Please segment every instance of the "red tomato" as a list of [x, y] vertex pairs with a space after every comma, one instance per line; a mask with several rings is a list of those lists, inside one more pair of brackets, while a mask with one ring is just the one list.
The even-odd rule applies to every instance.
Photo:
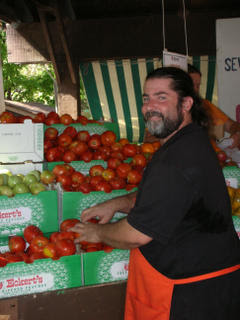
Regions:
[[113, 190], [125, 189], [124, 188], [126, 187], [126, 183], [125, 179], [117, 176], [118, 177], [116, 177], [109, 181], [110, 184]]
[[22, 257], [17, 255], [17, 254], [10, 252], [7, 252], [3, 253], [4, 258], [7, 260], [4, 260], [8, 262], [6, 263], [11, 263], [23, 261], [23, 258]]
[[45, 118], [46, 118], [44, 113], [40, 112], [38, 113], [34, 116], [33, 121], [35, 123], [43, 123], [45, 122]]
[[87, 221], [94, 224], [98, 224], [99, 222], [99, 220], [95, 218], [92, 218]]
[[44, 155], [47, 151], [47, 150], [54, 147], [54, 143], [53, 140], [44, 140]]
[[128, 174], [131, 170], [132, 169], [130, 164], [128, 163], [121, 163], [116, 169], [117, 175], [122, 178], [127, 178]]
[[72, 151], [71, 150], [67, 150], [63, 155], [63, 160], [64, 162], [69, 163], [76, 160], [77, 158], [76, 154]]
[[49, 126], [53, 125], [54, 124], [59, 124], [60, 120], [56, 118], [50, 117], [46, 117], [45, 122], [46, 125]]
[[72, 175], [75, 171], [75, 170], [70, 164], [66, 163], [65, 163], [62, 165], [67, 169], [67, 173], [68, 175]]
[[106, 155], [104, 155], [101, 151], [97, 150], [96, 149], [93, 155], [93, 160], [106, 160]]
[[137, 187], [137, 185], [133, 184], [127, 184], [125, 189], [128, 191], [132, 191], [131, 190]]
[[59, 148], [55, 147], [51, 148], [49, 148], [46, 152], [45, 157], [48, 162], [60, 161], [62, 158], [62, 154]]
[[98, 150], [105, 156], [105, 160], [107, 160], [109, 158], [112, 151], [110, 146], [100, 146]]
[[95, 134], [91, 136], [88, 142], [89, 149], [90, 148], [94, 150], [98, 149], [101, 145], [101, 136], [97, 134]]
[[96, 176], [101, 176], [103, 172], [105, 169], [102, 165], [95, 165], [91, 167], [89, 171], [89, 174], [91, 177]]
[[63, 240], [58, 240], [56, 243], [57, 254], [61, 257], [61, 256], [65, 256], [74, 255], [76, 251], [76, 247], [73, 241], [69, 239], [61, 239]]
[[44, 257], [53, 259], [57, 259], [58, 257], [57, 251], [56, 244], [52, 242], [47, 243], [43, 249], [42, 253]]
[[158, 141], [156, 141], [152, 143], [154, 150], [155, 151], [157, 151], [161, 146], [160, 142]]
[[102, 248], [104, 252], [108, 253], [112, 252], [112, 251], [114, 248], [106, 244], [103, 244], [103, 248]]
[[110, 184], [106, 181], [102, 181], [98, 183], [95, 188], [96, 188], [96, 191], [104, 191], [106, 193], [110, 193], [112, 190], [112, 188]]
[[102, 145], [110, 146], [114, 143], [116, 142], [116, 134], [112, 131], [108, 130], [101, 134], [101, 141]]
[[69, 146], [70, 146], [71, 142], [72, 144], [72, 140], [71, 136], [66, 134], [67, 133], [63, 133], [59, 135], [57, 139], [57, 141], [58, 145], [59, 145], [65, 148]]
[[73, 227], [78, 223], [81, 221], [75, 218], [68, 218], [70, 219], [66, 219], [61, 222], [60, 227], [60, 231], [68, 231], [68, 229]]
[[103, 173], [102, 171], [102, 177], [105, 179], [103, 180], [109, 181], [114, 178], [116, 174], [114, 170], [110, 168], [106, 168], [108, 169], [104, 169]]
[[71, 186], [72, 182], [72, 180], [71, 176], [70, 176], [66, 174], [61, 174], [63, 175], [59, 175], [57, 178], [57, 182], [61, 183], [62, 187]]
[[81, 155], [80, 159], [83, 160], [83, 161], [88, 163], [88, 162], [92, 161], [93, 157], [93, 152], [89, 150], [87, 151], [86, 151]]
[[103, 177], [99, 175], [95, 175], [97, 176], [92, 176], [90, 179], [90, 183], [94, 190], [96, 189], [96, 185], [100, 183], [98, 182], [104, 181]]
[[87, 194], [91, 192], [92, 191], [92, 187], [90, 183], [89, 182], [85, 182], [83, 183], [77, 187], [76, 191], [79, 191], [85, 194]]
[[16, 117], [10, 112], [6, 111], [5, 111], [1, 113], [0, 116], [0, 123], [16, 123], [17, 121]]
[[36, 260], [45, 258], [45, 257], [42, 253], [38, 252], [34, 252], [34, 253], [29, 254], [29, 260], [28, 258], [27, 263], [32, 263]]
[[61, 233], [57, 231], [52, 233], [51, 232], [50, 239], [49, 237], [50, 242], [56, 242], [58, 238], [58, 235]]
[[152, 143], [144, 143], [141, 145], [141, 149], [142, 153], [154, 153], [155, 151]]
[[82, 130], [78, 132], [77, 137], [78, 140], [83, 142], [87, 142], [86, 143], [90, 140], [90, 136], [89, 132], [85, 130]]
[[137, 170], [132, 169], [128, 174], [127, 177], [127, 181], [129, 184], [133, 184], [137, 185], [141, 180], [142, 178], [142, 174]]
[[134, 166], [139, 166], [144, 168], [147, 164], [147, 160], [145, 156], [142, 154], [137, 154], [133, 157], [132, 162]]
[[118, 152], [122, 150], [123, 146], [121, 143], [117, 142], [113, 143], [111, 146], [111, 150], [114, 152]]
[[51, 118], [59, 120], [60, 118], [58, 114], [54, 111], [52, 111], [47, 114], [47, 118]]
[[25, 240], [29, 243], [30, 243], [32, 239], [39, 235], [43, 235], [42, 231], [37, 226], [33, 225], [31, 225], [27, 226], [24, 230], [23, 235]]
[[116, 150], [115, 152], [111, 152], [110, 157], [115, 158], [116, 158], [122, 161], [126, 159], [125, 155], [121, 152], [119, 151], [117, 152]]
[[123, 145], [124, 147], [125, 144], [129, 144], [129, 140], [125, 138], [121, 138], [119, 141], [119, 143]]
[[53, 127], [50, 127], [46, 129], [44, 133], [44, 138], [48, 140], [56, 140], [58, 135], [58, 131], [57, 129]]
[[115, 170], [122, 162], [120, 159], [111, 157], [107, 160], [107, 164], [108, 168], [114, 169]]
[[122, 153], [127, 157], [134, 157], [132, 156], [136, 155], [137, 151], [137, 146], [134, 144], [127, 144], [123, 146]]
[[74, 186], [82, 184], [85, 180], [85, 178], [84, 174], [80, 173], [82, 172], [76, 171], [72, 174], [72, 185]]
[[54, 176], [58, 176], [64, 174], [68, 174], [68, 169], [62, 164], [58, 164], [53, 168], [52, 172], [56, 175]]
[[10, 252], [15, 253], [19, 252], [23, 252], [24, 251], [26, 247], [26, 243], [23, 237], [19, 236], [12, 236], [10, 237], [9, 238], [8, 244], [10, 251]]
[[6, 257], [5, 257], [3, 253], [0, 253], [0, 268], [3, 267], [5, 267], [6, 266], [8, 262]]
[[88, 121], [88, 119], [84, 116], [80, 115], [80, 117], [79, 115], [76, 121], [77, 122], [82, 124], [83, 125], [87, 125]]
[[72, 139], [76, 138], [78, 133], [76, 129], [77, 128], [71, 127], [73, 126], [68, 126], [68, 127], [64, 129], [63, 133], [69, 135]]
[[43, 248], [47, 245], [49, 241], [48, 238], [45, 237], [41, 235], [39, 235], [35, 237], [31, 240], [29, 248], [30, 248], [31, 253], [43, 253]]
[[60, 123], [66, 125], [71, 125], [69, 124], [73, 123], [73, 119], [71, 115], [67, 114], [64, 114], [60, 116]]
[[54, 182], [55, 182], [56, 177], [54, 173], [52, 171], [48, 170], [43, 170], [40, 175], [40, 179], [42, 183], [46, 184], [50, 184]]
[[81, 141], [78, 141], [76, 140], [74, 141], [70, 144], [69, 149], [75, 153], [75, 154], [79, 156], [81, 155], [88, 150], [88, 146], [85, 142]]
[[59, 232], [59, 233], [57, 237], [57, 240], [67, 239], [74, 240], [76, 238], [76, 234], [75, 232], [67, 231], [63, 231]]

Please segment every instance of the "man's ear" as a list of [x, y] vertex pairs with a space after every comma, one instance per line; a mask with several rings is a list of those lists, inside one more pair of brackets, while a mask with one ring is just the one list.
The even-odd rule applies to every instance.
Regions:
[[182, 103], [183, 107], [183, 110], [189, 112], [191, 110], [193, 103], [193, 98], [189, 96], [188, 96], [184, 98]]

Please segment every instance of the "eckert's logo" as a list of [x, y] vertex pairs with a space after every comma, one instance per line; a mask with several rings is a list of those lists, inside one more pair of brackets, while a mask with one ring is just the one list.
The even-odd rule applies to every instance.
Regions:
[[0, 297], [9, 296], [32, 293], [36, 292], [40, 292], [48, 290], [54, 286], [54, 278], [52, 274], [44, 273], [33, 275], [19, 276], [6, 278], [0, 282]]
[[32, 213], [31, 209], [27, 207], [20, 207], [18, 208], [14, 208], [2, 210], [0, 210], [0, 225], [7, 225], [10, 223], [16, 224], [28, 222], [31, 219]]
[[113, 279], [127, 279], [128, 273], [128, 264], [129, 264], [127, 260], [126, 261], [122, 261], [113, 263], [110, 269], [111, 277], [112, 275]]

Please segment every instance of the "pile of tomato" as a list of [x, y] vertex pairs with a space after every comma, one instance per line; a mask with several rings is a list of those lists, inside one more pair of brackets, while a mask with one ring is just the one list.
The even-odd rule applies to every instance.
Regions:
[[[74, 240], [79, 237], [79, 234], [67, 230], [80, 222], [78, 219], [67, 219], [61, 222], [60, 231], [51, 233], [50, 238], [46, 237], [38, 227], [34, 225], [30, 225], [25, 228], [22, 236], [10, 236], [8, 243], [9, 251], [0, 254], [0, 267], [4, 267], [9, 263], [19, 262], [32, 263], [38, 259], [50, 258], [57, 261], [60, 257], [74, 255], [77, 249]], [[102, 250], [106, 252], [111, 252], [114, 248], [102, 243], [90, 243], [83, 240], [80, 244], [81, 252], [92, 252]], [[89, 223], [98, 223], [98, 219], [91, 219]]]
[[17, 116], [12, 113], [8, 111], [5, 111], [0, 114], [0, 123], [22, 123], [27, 119], [32, 120], [32, 122], [37, 123], [43, 123], [49, 126], [53, 124], [60, 124], [69, 125], [73, 123], [79, 123], [83, 125], [87, 125], [89, 123], [96, 123], [101, 124], [103, 123], [96, 120], [91, 120], [82, 115], [78, 116], [76, 120], [73, 119], [71, 115], [67, 114], [64, 114], [60, 116], [55, 112], [53, 111], [49, 112], [46, 116], [44, 113], [40, 112], [33, 116], [34, 117], [26, 116]]

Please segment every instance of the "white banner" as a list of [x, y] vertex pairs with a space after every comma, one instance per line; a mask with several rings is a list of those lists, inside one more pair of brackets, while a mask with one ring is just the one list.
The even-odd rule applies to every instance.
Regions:
[[240, 18], [232, 18], [230, 19], [218, 19], [216, 22], [216, 35], [217, 57], [218, 88], [218, 99], [219, 107], [229, 116], [236, 121], [236, 106], [240, 104], [240, 31]]

